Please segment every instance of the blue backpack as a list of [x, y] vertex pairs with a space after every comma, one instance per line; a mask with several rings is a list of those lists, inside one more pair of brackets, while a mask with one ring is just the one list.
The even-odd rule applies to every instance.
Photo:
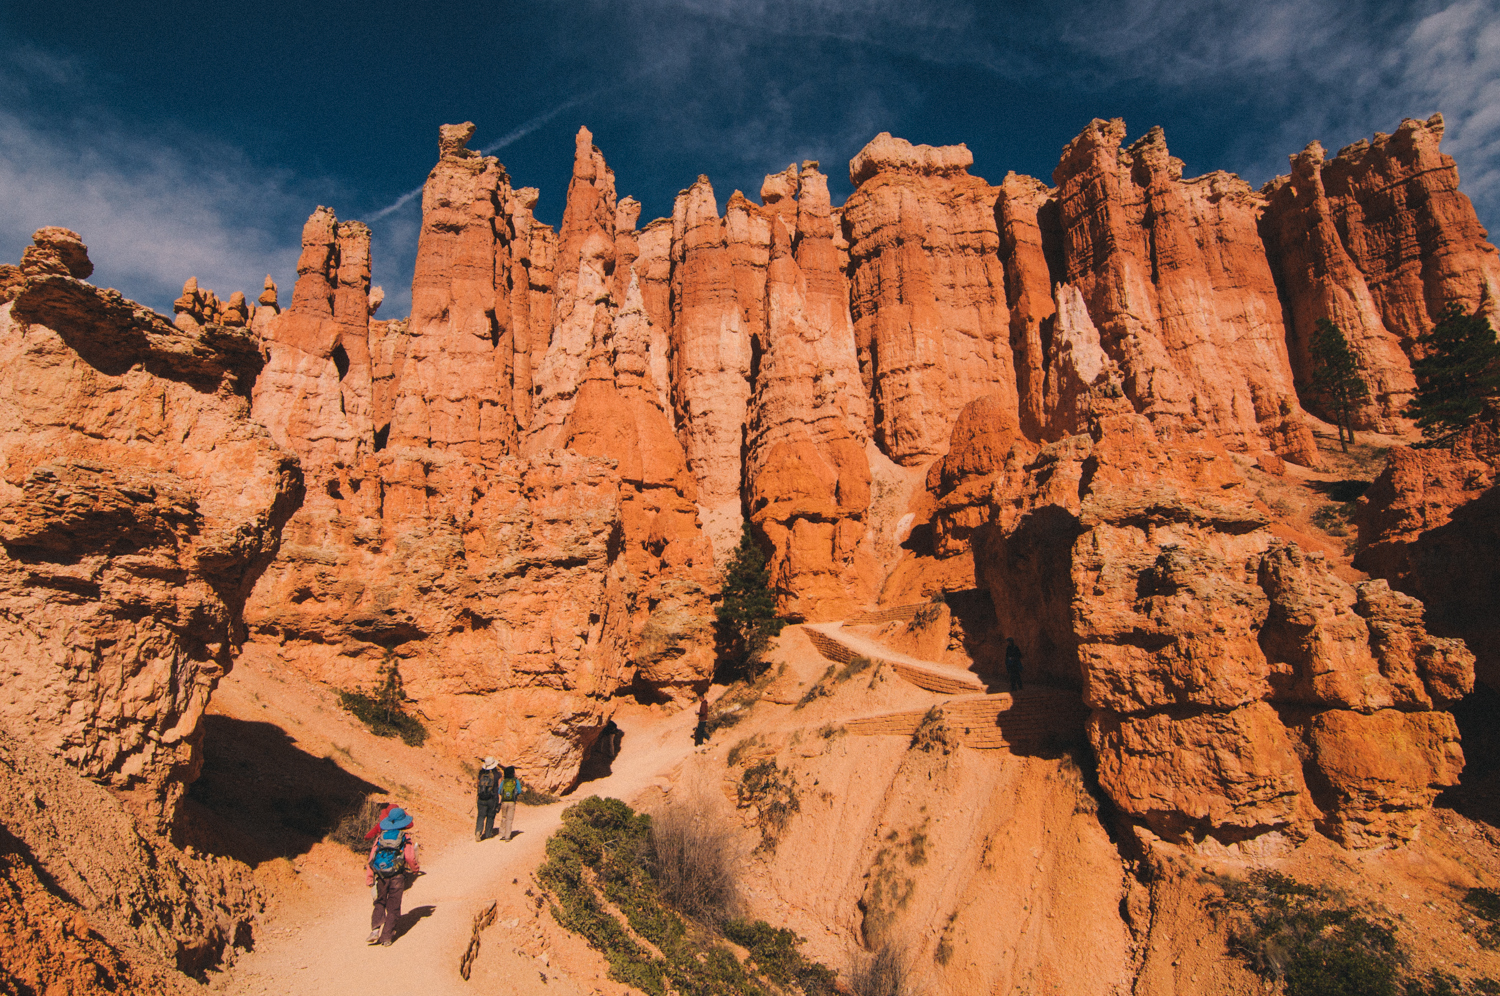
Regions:
[[407, 836], [401, 829], [382, 831], [376, 840], [374, 854], [369, 863], [372, 870], [378, 875], [384, 878], [392, 877], [405, 871], [406, 867], [404, 852], [407, 842]]

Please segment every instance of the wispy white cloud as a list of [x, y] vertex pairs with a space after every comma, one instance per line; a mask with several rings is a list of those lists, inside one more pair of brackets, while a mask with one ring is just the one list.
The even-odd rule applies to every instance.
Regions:
[[[595, 95], [597, 90], [576, 96], [528, 120], [500, 138], [480, 149], [483, 154], [491, 155], [524, 138], [541, 128], [562, 113], [583, 103]], [[378, 221], [402, 209], [421, 195], [425, 187], [419, 186], [404, 193], [386, 206], [368, 215], [370, 222]]]
[[[234, 290], [245, 290], [253, 301], [269, 272], [288, 294], [297, 256], [300, 220], [311, 209], [305, 184], [299, 190], [290, 177], [249, 160], [242, 150], [172, 129], [130, 134], [101, 111], [80, 111], [70, 119], [37, 121], [10, 110], [0, 110], [0, 255], [17, 260], [34, 230], [45, 225], [61, 225], [81, 233], [96, 266], [93, 282], [111, 285], [165, 312], [189, 275], [226, 297]], [[53, 88], [83, 90], [76, 65], [34, 51], [20, 50], [0, 74], [1, 107], [25, 106], [26, 90], [41, 83]]]

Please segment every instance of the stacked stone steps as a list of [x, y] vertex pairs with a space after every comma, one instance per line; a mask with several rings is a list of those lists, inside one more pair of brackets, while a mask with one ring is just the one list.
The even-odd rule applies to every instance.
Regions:
[[926, 602], [918, 602], [884, 608], [858, 614], [843, 621], [841, 626], [876, 625], [887, 622], [900, 621], [908, 622], [914, 618], [918, 611], [932, 603]]
[[927, 709], [906, 710], [856, 719], [843, 724], [849, 734], [871, 736], [888, 735], [910, 737], [936, 712], [960, 745], [978, 749], [1036, 748], [1046, 746], [1062, 746], [1082, 738], [1088, 713], [1077, 692], [1065, 689], [1039, 688], [1014, 694], [1007, 693], [956, 698]]
[[835, 663], [846, 664], [861, 656], [892, 668], [899, 676], [920, 688], [946, 695], [960, 695], [986, 692], [986, 686], [973, 672], [943, 664], [918, 659], [890, 649], [868, 638], [842, 631], [840, 623], [804, 624], [802, 628], [821, 655]]

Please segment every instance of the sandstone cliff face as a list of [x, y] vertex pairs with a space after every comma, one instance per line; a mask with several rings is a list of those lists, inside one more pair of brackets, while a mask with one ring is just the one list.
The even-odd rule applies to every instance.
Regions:
[[510, 194], [509, 181], [497, 160], [465, 148], [474, 128], [472, 123], [442, 127], [439, 159], [423, 191], [423, 223], [414, 275], [406, 359], [397, 372], [389, 445], [448, 451], [470, 458], [491, 458], [515, 452], [517, 435], [512, 411], [515, 343], [511, 330], [508, 300], [501, 292], [509, 283], [504, 249], [508, 234], [503, 211]]
[[743, 454], [752, 380], [752, 335], [763, 326], [766, 265], [769, 259], [770, 226], [757, 207], [736, 191], [722, 219], [708, 178], [701, 176], [693, 186], [679, 194], [674, 205], [671, 235], [671, 370], [675, 418], [688, 462], [698, 482], [700, 503], [718, 558], [726, 557], [738, 541], [742, 509]]
[[1425, 602], [1428, 622], [1435, 632], [1460, 637], [1475, 654], [1477, 676], [1493, 688], [1500, 687], [1500, 622], [1493, 608], [1500, 603], [1500, 576], [1495, 567], [1500, 549], [1500, 493], [1494, 488], [1500, 464], [1500, 408], [1490, 407], [1483, 419], [1457, 440], [1452, 450], [1416, 450], [1398, 446], [1390, 451], [1387, 466], [1360, 500], [1355, 520], [1358, 530], [1356, 566]]
[[997, 394], [1015, 408], [1017, 378], [1011, 354], [1011, 332], [995, 212], [996, 189], [966, 172], [973, 159], [965, 146], [942, 147], [916, 146], [882, 132], [850, 162], [850, 180], [857, 188], [841, 212], [850, 254], [850, 304], [862, 368], [874, 402], [874, 437], [888, 457], [906, 466], [924, 463], [943, 454], [954, 419], [963, 405], [979, 395]]
[[[347, 334], [364, 337], [367, 367], [340, 361], [328, 340], [319, 342], [322, 388], [297, 397], [268, 387], [256, 392], [257, 413], [302, 456], [310, 479], [308, 504], [288, 528], [287, 543], [249, 606], [253, 654], [346, 690], [371, 685], [379, 667], [393, 662], [446, 751], [462, 755], [501, 752], [538, 785], [553, 790], [572, 784], [585, 750], [609, 713], [608, 697], [633, 686], [648, 694], [678, 694], [702, 686], [712, 669], [708, 600], [712, 562], [695, 514], [695, 486], [666, 412], [667, 332], [652, 325], [632, 264], [640, 254], [630, 201], [616, 204], [610, 172], [582, 132], [568, 214], [558, 237], [532, 219], [535, 190], [513, 190], [499, 164], [464, 149], [472, 125], [444, 127], [438, 164], [429, 178], [410, 320], [365, 323]], [[312, 409], [348, 415], [330, 380], [334, 372], [372, 400], [342, 449], [289, 428]], [[273, 365], [309, 301], [323, 300], [324, 267], [308, 267], [300, 276], [292, 307], [266, 328]], [[503, 694], [504, 710], [485, 700]]]
[[778, 594], [778, 610], [789, 617], [813, 620], [839, 618], [872, 601], [879, 568], [868, 546], [866, 518], [870, 503], [870, 469], [864, 446], [865, 420], [850, 326], [839, 321], [842, 285], [832, 250], [826, 182], [811, 164], [804, 164], [799, 183], [796, 248], [785, 220], [779, 215], [772, 220], [772, 243], [766, 283], [766, 330], [758, 336], [760, 360], [752, 404], [746, 474], [751, 520], [773, 547], [770, 570]]
[[1055, 174], [1067, 281], [1077, 288], [1106, 353], [1119, 365], [1124, 391], [1138, 410], [1153, 417], [1170, 416], [1209, 429], [1238, 451], [1257, 452], [1271, 449], [1299, 463], [1316, 462], [1312, 433], [1298, 422], [1300, 410], [1290, 374], [1279, 302], [1256, 228], [1259, 200], [1239, 178], [1218, 172], [1184, 182], [1181, 161], [1170, 156], [1159, 128], [1123, 149], [1124, 123], [1096, 120], [1066, 148]]
[[[445, 126], [428, 190], [410, 320], [374, 322], [362, 228], [321, 212], [310, 219], [292, 307], [250, 312], [270, 355], [256, 411], [308, 470], [311, 494], [251, 611], [257, 632], [322, 679], [348, 685], [390, 652], [421, 702], [443, 693], [436, 662], [458, 645], [489, 646], [466, 629], [470, 580], [532, 591], [465, 553], [427, 556], [419, 583], [405, 550], [481, 529], [491, 482], [525, 478], [562, 449], [613, 464], [616, 539], [574, 579], [601, 619], [597, 645], [618, 650], [556, 729], [579, 749], [606, 710], [600, 698], [624, 686], [676, 695], [707, 680], [709, 597], [746, 516], [767, 548], [783, 615], [833, 619], [872, 603], [906, 533], [895, 527], [913, 483], [927, 470], [935, 552], [957, 557], [991, 516], [993, 479], [1022, 477], [1046, 441], [1061, 446], [1115, 417], [1144, 414], [1163, 434], [1262, 458], [1312, 463], [1317, 455], [1297, 394], [1283, 313], [1301, 321], [1281, 256], [1275, 278], [1263, 243], [1290, 229], [1277, 187], [1260, 196], [1226, 173], [1185, 180], [1157, 129], [1125, 149], [1123, 122], [1095, 121], [1065, 149], [1052, 186], [1011, 174], [997, 187], [970, 175], [964, 147], [929, 148], [880, 135], [850, 163], [856, 194], [835, 208], [815, 162], [767, 176], [757, 204], [736, 190], [721, 209], [706, 177], [678, 195], [672, 217], [643, 225], [586, 129], [578, 133], [564, 219], [557, 233], [535, 221], [536, 190], [514, 188], [498, 163], [464, 148], [473, 126]], [[1441, 273], [1463, 271], [1457, 248], [1483, 236], [1441, 221], [1460, 201], [1429, 210], [1412, 187], [1398, 204], [1376, 180], [1438, 156], [1427, 131], [1408, 129], [1345, 169], [1306, 240], [1310, 273], [1347, 241], [1349, 204], [1361, 204], [1383, 240], [1344, 253], [1371, 315], [1411, 299], [1408, 270], [1392, 261], [1372, 285], [1373, 260], [1429, 258]], [[564, 750], [538, 762], [554, 781], [566, 767]], [[1307, 167], [1305, 180], [1327, 186], [1337, 172]], [[415, 609], [426, 584], [445, 594]], [[576, 540], [589, 547], [600, 533], [588, 525]]]
[[0, 710], [8, 729], [124, 793], [152, 826], [165, 827], [196, 768], [202, 708], [242, 636], [241, 608], [260, 571], [275, 552], [279, 531], [301, 496], [297, 461], [250, 421], [247, 395], [262, 364], [253, 339], [245, 330], [211, 325], [188, 333], [112, 291], [101, 291], [68, 274], [28, 274], [13, 301], [0, 310], [0, 468], [0, 597], [6, 604], [0, 638], [7, 695]]
[[1373, 141], [1359, 141], [1329, 160], [1317, 141], [1292, 158], [1292, 174], [1272, 180], [1262, 191], [1270, 200], [1260, 227], [1288, 309], [1290, 352], [1299, 385], [1311, 381], [1310, 341], [1318, 318], [1329, 318], [1340, 326], [1358, 356], [1372, 396], [1360, 416], [1359, 426], [1393, 432], [1401, 428], [1400, 413], [1415, 387], [1409, 363], [1416, 337], [1429, 330], [1449, 300], [1484, 309], [1494, 323], [1500, 315], [1500, 255], [1488, 241], [1467, 197], [1459, 191], [1455, 162], [1439, 150], [1444, 123], [1440, 113], [1424, 122], [1406, 118], [1393, 135], [1376, 134]]
[[[1093, 712], [1089, 727], [1102, 786], [1123, 812], [1163, 839], [1229, 845], [1270, 834], [1304, 836], [1312, 827], [1355, 847], [1411, 837], [1438, 790], [1455, 782], [1463, 761], [1453, 719], [1440, 709], [1473, 687], [1473, 658], [1458, 640], [1433, 637], [1422, 627], [1421, 604], [1377, 581], [1350, 586], [1316, 556], [1274, 540], [1223, 445], [1128, 414], [1099, 418], [1092, 433], [1045, 446], [1030, 462], [1010, 461], [993, 478], [990, 522], [974, 536], [976, 566], [993, 599], [999, 627], [1027, 651], [1028, 665], [1050, 680], [1079, 687]], [[1402, 743], [1404, 750], [1387, 756], [1383, 743]]]

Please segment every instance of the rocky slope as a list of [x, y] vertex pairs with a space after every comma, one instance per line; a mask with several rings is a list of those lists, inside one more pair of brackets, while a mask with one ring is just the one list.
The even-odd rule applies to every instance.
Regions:
[[[122, 986], [162, 991], [221, 962], [250, 942], [250, 919], [260, 902], [244, 866], [228, 860], [199, 860], [167, 842], [184, 790], [200, 769], [204, 707], [244, 637], [241, 609], [303, 493], [299, 463], [251, 420], [249, 395], [263, 362], [243, 309], [235, 326], [184, 320], [176, 326], [117, 294], [84, 283], [92, 268], [77, 234], [56, 228], [39, 230], [0, 307], [0, 606], [4, 695], [0, 716], [0, 906], [0, 976], [28, 991], [92, 993]], [[193, 298], [199, 316], [216, 300], [206, 294]]]
[[1323, 556], [1276, 539], [1228, 452], [1215, 440], [1152, 427], [1142, 415], [1101, 417], [1092, 432], [1043, 447], [1033, 458], [1008, 461], [992, 478], [989, 521], [974, 533], [975, 568], [993, 600], [998, 627], [1029, 649], [1029, 667], [1051, 682], [1082, 689], [1101, 785], [1119, 810], [1160, 838], [1215, 847], [1305, 838], [1313, 829], [1356, 848], [1413, 836], [1438, 790], [1455, 783], [1464, 762], [1453, 717], [1441, 709], [1473, 690], [1473, 656], [1460, 640], [1429, 635], [1422, 622], [1422, 604], [1377, 580], [1351, 585], [1332, 571]]

